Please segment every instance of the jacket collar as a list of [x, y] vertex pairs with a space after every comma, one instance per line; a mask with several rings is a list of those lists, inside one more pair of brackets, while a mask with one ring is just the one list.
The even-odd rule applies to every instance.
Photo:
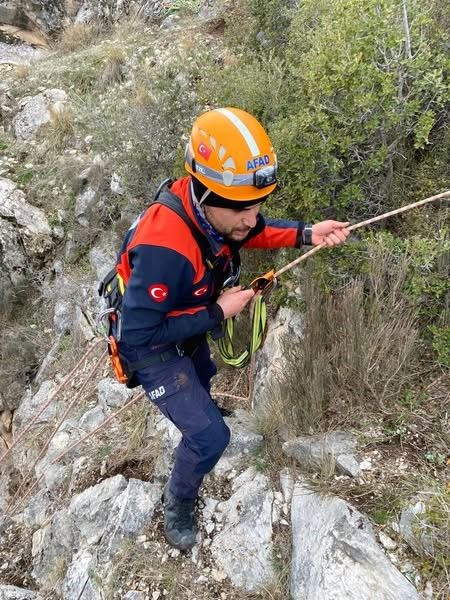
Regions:
[[214, 254], [216, 256], [223, 254], [229, 255], [230, 251], [229, 246], [223, 241], [220, 242], [214, 238], [202, 224], [195, 211], [191, 193], [190, 176], [187, 176], [175, 181], [170, 187], [170, 191], [179, 196], [182, 201], [184, 209], [190, 219], [207, 239]]

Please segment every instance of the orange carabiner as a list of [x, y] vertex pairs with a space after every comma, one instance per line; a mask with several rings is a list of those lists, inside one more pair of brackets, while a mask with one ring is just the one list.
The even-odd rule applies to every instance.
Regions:
[[119, 353], [116, 339], [112, 336], [109, 336], [108, 339], [109, 348], [109, 352], [111, 363], [116, 379], [121, 383], [128, 383], [128, 378], [123, 368]]
[[270, 292], [276, 284], [275, 271], [272, 269], [263, 275], [256, 278], [247, 286], [252, 289], [256, 292], [254, 293], [259, 292], [264, 295]]

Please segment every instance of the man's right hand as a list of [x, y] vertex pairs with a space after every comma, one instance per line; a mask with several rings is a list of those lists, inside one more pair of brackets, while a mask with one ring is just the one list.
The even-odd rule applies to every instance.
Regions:
[[255, 293], [252, 289], [242, 289], [242, 286], [238, 286], [225, 290], [217, 300], [217, 303], [221, 308], [224, 314], [225, 319], [238, 315], [245, 307], [253, 297]]

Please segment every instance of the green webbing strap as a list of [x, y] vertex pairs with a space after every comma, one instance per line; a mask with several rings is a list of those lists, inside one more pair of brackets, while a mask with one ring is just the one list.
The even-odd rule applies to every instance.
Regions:
[[266, 316], [266, 303], [263, 295], [257, 295], [254, 302], [250, 343], [249, 348], [245, 350], [239, 355], [235, 356], [233, 344], [234, 326], [234, 318], [229, 318], [225, 321], [224, 336], [218, 340], [219, 351], [222, 359], [225, 363], [236, 368], [241, 368], [247, 365], [251, 357], [261, 346], [263, 342], [266, 330], [267, 321]]

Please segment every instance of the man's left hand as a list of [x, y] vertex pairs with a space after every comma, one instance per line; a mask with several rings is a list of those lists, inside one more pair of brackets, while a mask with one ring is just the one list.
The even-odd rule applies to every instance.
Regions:
[[324, 242], [329, 247], [345, 242], [350, 233], [348, 229], [349, 222], [340, 222], [332, 220], [328, 220], [312, 225], [312, 236], [311, 240], [314, 247]]

